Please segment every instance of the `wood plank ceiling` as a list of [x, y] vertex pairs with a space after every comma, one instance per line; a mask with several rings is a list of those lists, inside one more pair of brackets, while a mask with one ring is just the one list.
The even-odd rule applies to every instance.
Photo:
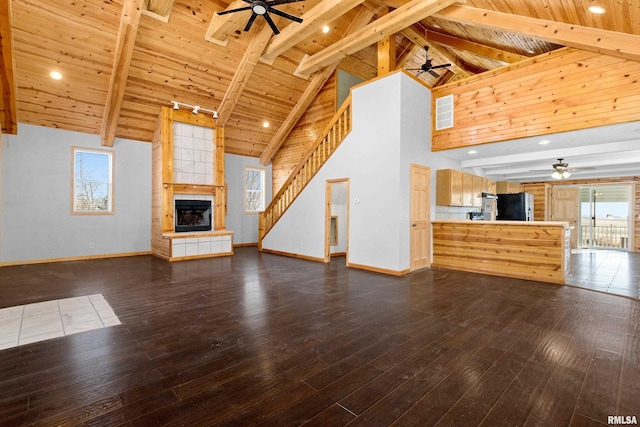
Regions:
[[[251, 11], [222, 15], [215, 12], [248, 5], [239, 0], [0, 0], [0, 34], [1, 38], [2, 132], [16, 134], [18, 122], [102, 135], [104, 145], [112, 145], [114, 136], [150, 142], [161, 107], [173, 100], [220, 112], [219, 124], [225, 127], [226, 149], [229, 153], [260, 157], [267, 163], [336, 65], [366, 80], [378, 74], [376, 41], [395, 33], [396, 61], [399, 67], [418, 68], [425, 62], [425, 45], [434, 64], [452, 63], [448, 70], [440, 69], [440, 79], [423, 72], [425, 84], [434, 86], [506, 65], [568, 45], [640, 60], [640, 3], [634, 0], [601, 0], [606, 13], [597, 16], [587, 11], [595, 0], [468, 0], [463, 6], [450, 0], [309, 0], [276, 6], [281, 10], [303, 18], [302, 25], [272, 15], [282, 34], [275, 36], [259, 18], [248, 33], [243, 30]], [[62, 80], [53, 80], [49, 75], [52, 70], [62, 73]], [[326, 24], [331, 30], [326, 34], [320, 29]]]

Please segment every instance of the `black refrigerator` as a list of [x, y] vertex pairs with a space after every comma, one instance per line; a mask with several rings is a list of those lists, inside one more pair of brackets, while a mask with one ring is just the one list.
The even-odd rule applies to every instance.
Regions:
[[521, 193], [509, 194], [497, 194], [497, 211], [496, 220], [508, 220], [529, 221], [533, 221], [533, 195], [525, 192], [519, 192]]

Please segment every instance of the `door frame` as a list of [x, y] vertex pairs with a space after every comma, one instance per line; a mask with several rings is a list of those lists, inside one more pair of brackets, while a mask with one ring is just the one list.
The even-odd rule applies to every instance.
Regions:
[[[589, 184], [577, 184], [579, 191], [585, 188], [589, 190], [590, 219], [589, 224], [590, 237], [588, 246], [582, 246], [582, 219], [581, 203], [578, 199], [579, 206], [578, 227], [578, 248], [589, 249], [618, 250], [632, 252], [634, 243], [634, 231], [635, 221], [634, 219], [635, 187], [634, 183], [624, 182], [611, 182], [613, 183]], [[610, 187], [626, 187], [628, 194], [627, 232], [628, 234], [626, 247], [614, 247], [594, 245], [593, 238], [593, 215], [597, 213], [594, 210], [596, 202], [594, 199], [596, 191]]]
[[331, 220], [332, 214], [331, 210], [332, 194], [332, 184], [341, 183], [346, 183], [346, 230], [345, 235], [346, 243], [345, 241], [346, 262], [348, 266], [349, 248], [349, 238], [350, 198], [350, 182], [349, 178], [342, 178], [338, 179], [325, 180], [325, 227], [324, 250], [324, 254], [323, 261], [326, 263], [330, 262], [331, 258]]

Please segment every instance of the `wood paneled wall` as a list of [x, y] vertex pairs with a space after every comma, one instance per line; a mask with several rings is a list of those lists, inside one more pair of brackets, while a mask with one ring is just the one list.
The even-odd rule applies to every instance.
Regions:
[[[546, 184], [553, 186], [554, 185], [591, 185], [617, 183], [635, 183], [634, 205], [633, 246], [633, 252], [640, 252], [640, 176], [634, 176], [632, 177], [606, 178], [598, 179], [574, 180], [565, 180], [542, 183], [524, 183], [525, 191], [534, 192], [530, 190], [536, 186], [540, 186]], [[536, 209], [535, 203], [536, 205], [538, 202], [538, 198], [535, 198], [534, 203], [534, 209]]]
[[458, 221], [436, 220], [433, 224], [433, 267], [450, 269], [555, 283], [564, 284], [568, 267], [566, 247], [568, 243], [567, 230], [560, 222], [483, 221]]
[[549, 220], [548, 215], [548, 210], [549, 206], [548, 201], [549, 190], [552, 186], [548, 183], [532, 183], [528, 184], [523, 184], [523, 191], [533, 194], [534, 200], [534, 221], [545, 221]]
[[433, 88], [434, 109], [436, 99], [450, 94], [454, 94], [454, 127], [434, 132], [431, 148], [435, 151], [600, 126], [628, 122], [638, 119], [638, 106], [640, 102], [640, 62], [632, 61], [569, 48], [563, 48], [556, 51], [457, 82]]
[[324, 128], [335, 113], [337, 109], [336, 101], [337, 97], [337, 82], [336, 76], [334, 72], [308, 109], [300, 119], [272, 161], [272, 191], [275, 196], [309, 148], [317, 139]]

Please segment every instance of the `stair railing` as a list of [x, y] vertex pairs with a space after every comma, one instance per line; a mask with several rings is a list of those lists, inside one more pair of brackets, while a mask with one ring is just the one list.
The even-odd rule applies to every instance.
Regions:
[[352, 126], [351, 109], [351, 96], [349, 96], [332, 118], [317, 140], [308, 150], [287, 180], [264, 211], [259, 213], [258, 248], [262, 250], [262, 240], [315, 175], [321, 167], [345, 138], [351, 130]]

